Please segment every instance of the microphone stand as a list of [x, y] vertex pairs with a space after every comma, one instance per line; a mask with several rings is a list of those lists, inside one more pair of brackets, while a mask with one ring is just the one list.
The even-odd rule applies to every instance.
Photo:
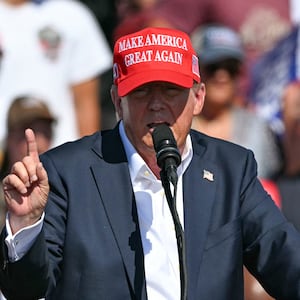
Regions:
[[187, 277], [186, 258], [185, 241], [184, 237], [184, 233], [178, 214], [176, 206], [177, 184], [177, 177], [175, 180], [171, 180], [174, 187], [174, 196], [172, 196], [170, 186], [170, 182], [165, 171], [161, 170], [160, 174], [163, 187], [165, 191], [166, 197], [173, 220], [174, 223], [177, 242], [178, 254], [179, 258], [180, 270], [181, 292], [181, 300], [187, 300]]

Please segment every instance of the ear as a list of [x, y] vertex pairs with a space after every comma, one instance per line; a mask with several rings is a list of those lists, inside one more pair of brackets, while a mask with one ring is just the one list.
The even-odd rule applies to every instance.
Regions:
[[110, 92], [112, 101], [115, 108], [116, 116], [117, 120], [122, 119], [121, 99], [118, 94], [117, 86], [113, 85], [112, 86]]
[[194, 116], [200, 114], [201, 110], [202, 111], [205, 99], [205, 97], [206, 91], [204, 83], [198, 83], [200, 84], [195, 84], [192, 89], [194, 93], [195, 99], [194, 111], [193, 112]]

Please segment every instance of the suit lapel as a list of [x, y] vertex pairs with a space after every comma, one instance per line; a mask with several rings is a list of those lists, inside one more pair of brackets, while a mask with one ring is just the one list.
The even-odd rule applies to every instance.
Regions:
[[103, 159], [98, 163], [92, 166], [92, 169], [107, 216], [110, 222], [113, 233], [121, 253], [131, 287], [135, 294], [137, 299], [146, 299], [144, 268], [144, 258], [139, 230], [138, 220], [136, 206], [130, 178], [126, 156], [116, 127], [112, 132], [104, 134], [102, 138], [104, 142], [100, 145], [96, 145], [93, 150]]
[[196, 290], [198, 274], [200, 269], [201, 261], [208, 232], [210, 221], [211, 213], [214, 202], [216, 190], [217, 178], [216, 179], [217, 170], [216, 166], [211, 162], [203, 159], [205, 147], [201, 145], [201, 142], [193, 141], [193, 149], [194, 153], [192, 161], [183, 178], [184, 190], [184, 210], [185, 216], [184, 221], [187, 261], [189, 295], [192, 296]]

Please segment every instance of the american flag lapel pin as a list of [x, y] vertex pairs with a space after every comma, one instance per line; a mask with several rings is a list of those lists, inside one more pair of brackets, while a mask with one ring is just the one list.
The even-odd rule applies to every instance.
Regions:
[[213, 173], [212, 173], [209, 171], [204, 169], [203, 172], [203, 179], [206, 179], [210, 181], [214, 181], [214, 177]]

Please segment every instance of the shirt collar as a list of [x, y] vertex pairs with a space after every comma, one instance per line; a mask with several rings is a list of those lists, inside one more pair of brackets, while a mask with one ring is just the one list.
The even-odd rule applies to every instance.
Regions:
[[[122, 142], [124, 146], [129, 166], [129, 169], [132, 181], [134, 182], [137, 177], [146, 172], [149, 172], [154, 178], [155, 176], [151, 170], [146, 164], [142, 157], [138, 154], [136, 150], [129, 140], [126, 134], [124, 127], [123, 121], [121, 121], [119, 127], [119, 131]], [[182, 156], [182, 163], [178, 166], [177, 170], [178, 176], [182, 175], [189, 165], [192, 159], [193, 153], [192, 144], [190, 135], [188, 135], [186, 141]]]

